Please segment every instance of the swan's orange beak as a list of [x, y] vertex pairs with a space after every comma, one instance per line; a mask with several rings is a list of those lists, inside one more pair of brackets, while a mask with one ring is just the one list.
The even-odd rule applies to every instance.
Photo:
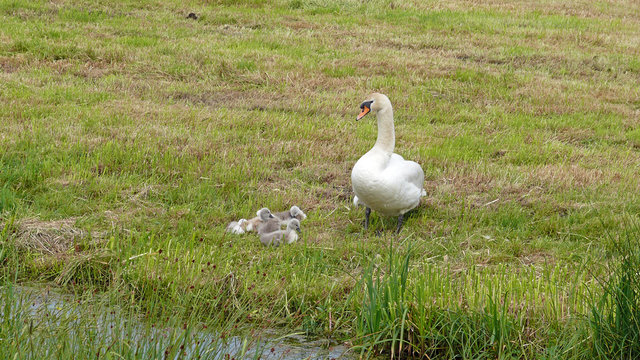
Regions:
[[370, 108], [366, 106], [363, 106], [361, 113], [357, 116], [356, 121], [360, 120], [362, 118], [370, 112]]

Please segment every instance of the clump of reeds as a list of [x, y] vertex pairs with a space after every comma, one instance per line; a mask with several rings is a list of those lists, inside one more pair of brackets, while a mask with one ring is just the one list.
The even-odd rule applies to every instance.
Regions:
[[363, 292], [356, 329], [360, 343], [357, 347], [365, 354], [385, 353], [392, 358], [450, 358], [473, 359], [549, 358], [578, 359], [588, 357], [603, 359], [640, 359], [640, 257], [638, 229], [631, 227], [625, 240], [614, 242], [617, 255], [609, 264], [614, 270], [598, 283], [585, 265], [579, 269], [558, 265], [544, 269], [512, 269], [505, 265], [488, 270], [472, 266], [462, 271], [428, 264], [422, 266], [420, 272], [412, 271], [410, 266], [411, 252], [390, 251], [387, 268], [372, 266], [364, 272], [361, 284]]
[[601, 297], [592, 307], [590, 324], [593, 338], [593, 352], [595, 356], [605, 359], [640, 359], [640, 254], [638, 236], [640, 232], [637, 225], [629, 225], [625, 233], [625, 237], [619, 241], [614, 241], [614, 250], [620, 258], [620, 263], [615, 266], [610, 277], [602, 281], [604, 291]]

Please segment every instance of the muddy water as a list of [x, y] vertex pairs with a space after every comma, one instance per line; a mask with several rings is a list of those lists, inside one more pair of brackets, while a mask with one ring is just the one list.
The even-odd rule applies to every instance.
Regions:
[[[0, 313], [0, 317], [15, 316], [15, 311], [22, 311], [28, 318], [41, 319], [49, 319], [48, 327], [58, 326], [64, 317], [66, 331], [81, 331], [82, 327], [74, 324], [90, 316], [95, 320], [96, 326], [105, 330], [100, 333], [110, 341], [117, 337], [126, 337], [134, 340], [143, 351], [154, 347], [153, 339], [184, 335], [184, 329], [170, 327], [151, 328], [141, 322], [133, 324], [128, 316], [126, 330], [121, 330], [123, 322], [117, 318], [119, 312], [105, 309], [96, 316], [96, 309], [80, 304], [71, 296], [44, 289], [29, 287], [13, 287], [9, 290], [5, 288], [0, 289], [0, 300], [5, 303], [9, 299], [15, 303], [11, 306], [13, 314]], [[192, 345], [185, 348], [181, 358], [196, 358], [200, 355], [213, 353], [218, 354], [229, 354], [229, 358], [266, 359], [281, 359], [285, 360], [310, 359], [354, 359], [358, 357], [349, 352], [347, 347], [327, 340], [311, 340], [300, 334], [279, 334], [277, 330], [271, 329], [249, 337], [230, 337], [221, 342], [219, 332], [191, 330], [190, 335]], [[6, 291], [11, 291], [13, 296], [6, 296]], [[82, 334], [71, 334], [70, 336], [82, 336]], [[4, 309], [8, 308], [2, 304]]]

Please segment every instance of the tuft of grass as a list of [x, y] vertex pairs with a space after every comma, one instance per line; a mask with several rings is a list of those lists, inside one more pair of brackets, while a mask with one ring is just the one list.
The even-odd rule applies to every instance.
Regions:
[[[505, 268], [488, 272], [473, 267], [467, 271], [453, 273], [448, 269], [429, 268], [421, 274], [411, 270], [412, 247], [404, 253], [397, 251], [390, 253], [388, 267], [377, 266], [375, 260], [361, 278], [362, 302], [356, 328], [361, 355], [385, 354], [393, 358], [447, 358], [480, 359], [545, 358], [581, 359], [588, 356], [603, 359], [634, 359], [640, 355], [640, 278], [637, 273], [640, 268], [640, 227], [630, 224], [626, 229], [624, 238], [613, 241], [612, 247], [617, 258], [612, 274], [604, 273], [602, 283], [585, 282], [592, 268], [584, 266], [580, 271], [558, 268], [544, 275], [532, 272], [527, 275], [514, 275]], [[567, 277], [572, 272], [576, 278]]]
[[392, 358], [401, 355], [406, 345], [405, 333], [409, 328], [407, 314], [409, 309], [406, 297], [407, 283], [411, 253], [410, 248], [404, 257], [399, 257], [393, 253], [393, 247], [389, 246], [388, 268], [374, 268], [375, 261], [363, 275], [362, 280], [364, 295], [358, 319], [357, 329], [362, 341], [370, 348], [376, 348], [381, 347], [390, 349]]
[[0, 190], [0, 214], [10, 212], [15, 209], [16, 205], [17, 198], [15, 193], [9, 188], [8, 184], [5, 184]]
[[640, 229], [636, 223], [628, 226], [624, 237], [614, 243], [614, 247], [619, 259], [609, 277], [603, 280], [602, 285], [604, 291], [600, 300], [593, 305], [590, 315], [594, 354], [600, 358], [615, 359], [631, 359], [640, 357], [640, 252], [639, 248], [640, 242]]

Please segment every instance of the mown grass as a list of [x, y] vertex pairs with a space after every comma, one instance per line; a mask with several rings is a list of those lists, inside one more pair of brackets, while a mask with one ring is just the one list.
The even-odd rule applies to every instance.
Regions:
[[[633, 2], [487, 2], [470, 6], [467, 2], [353, 1], [259, 1], [197, 1], [91, 2], [0, 1], [0, 210], [2, 225], [3, 282], [52, 281], [73, 292], [125, 293], [138, 311], [171, 312], [174, 306], [206, 311], [202, 317], [250, 316], [246, 321], [343, 339], [353, 335], [362, 314], [358, 282], [372, 263], [389, 261], [389, 245], [401, 254], [414, 242], [415, 270], [427, 284], [449, 283], [457, 292], [429, 284], [421, 301], [434, 297], [441, 307], [461, 302], [488, 309], [507, 295], [537, 305], [535, 312], [516, 319], [563, 327], [572, 316], [591, 312], [586, 296], [594, 281], [616, 265], [607, 250], [624, 232], [624, 219], [636, 219], [640, 205], [637, 188], [639, 87], [637, 4]], [[358, 103], [372, 90], [389, 95], [396, 114], [397, 152], [422, 164], [429, 196], [408, 218], [399, 243], [388, 230], [394, 226], [374, 215], [371, 232], [361, 231], [362, 211], [350, 208], [350, 168], [374, 142], [375, 122], [354, 123]], [[225, 235], [227, 222], [254, 214], [263, 205], [278, 211], [295, 204], [307, 212], [302, 242], [288, 248], [264, 249], [254, 237]], [[520, 354], [540, 354], [545, 335], [535, 330], [530, 340], [538, 345]], [[542, 293], [561, 303], [548, 305], [535, 299]], [[497, 284], [491, 291], [468, 282]], [[568, 287], [558, 290], [559, 279], [570, 279]], [[195, 21], [185, 16], [192, 11], [200, 17]]]

